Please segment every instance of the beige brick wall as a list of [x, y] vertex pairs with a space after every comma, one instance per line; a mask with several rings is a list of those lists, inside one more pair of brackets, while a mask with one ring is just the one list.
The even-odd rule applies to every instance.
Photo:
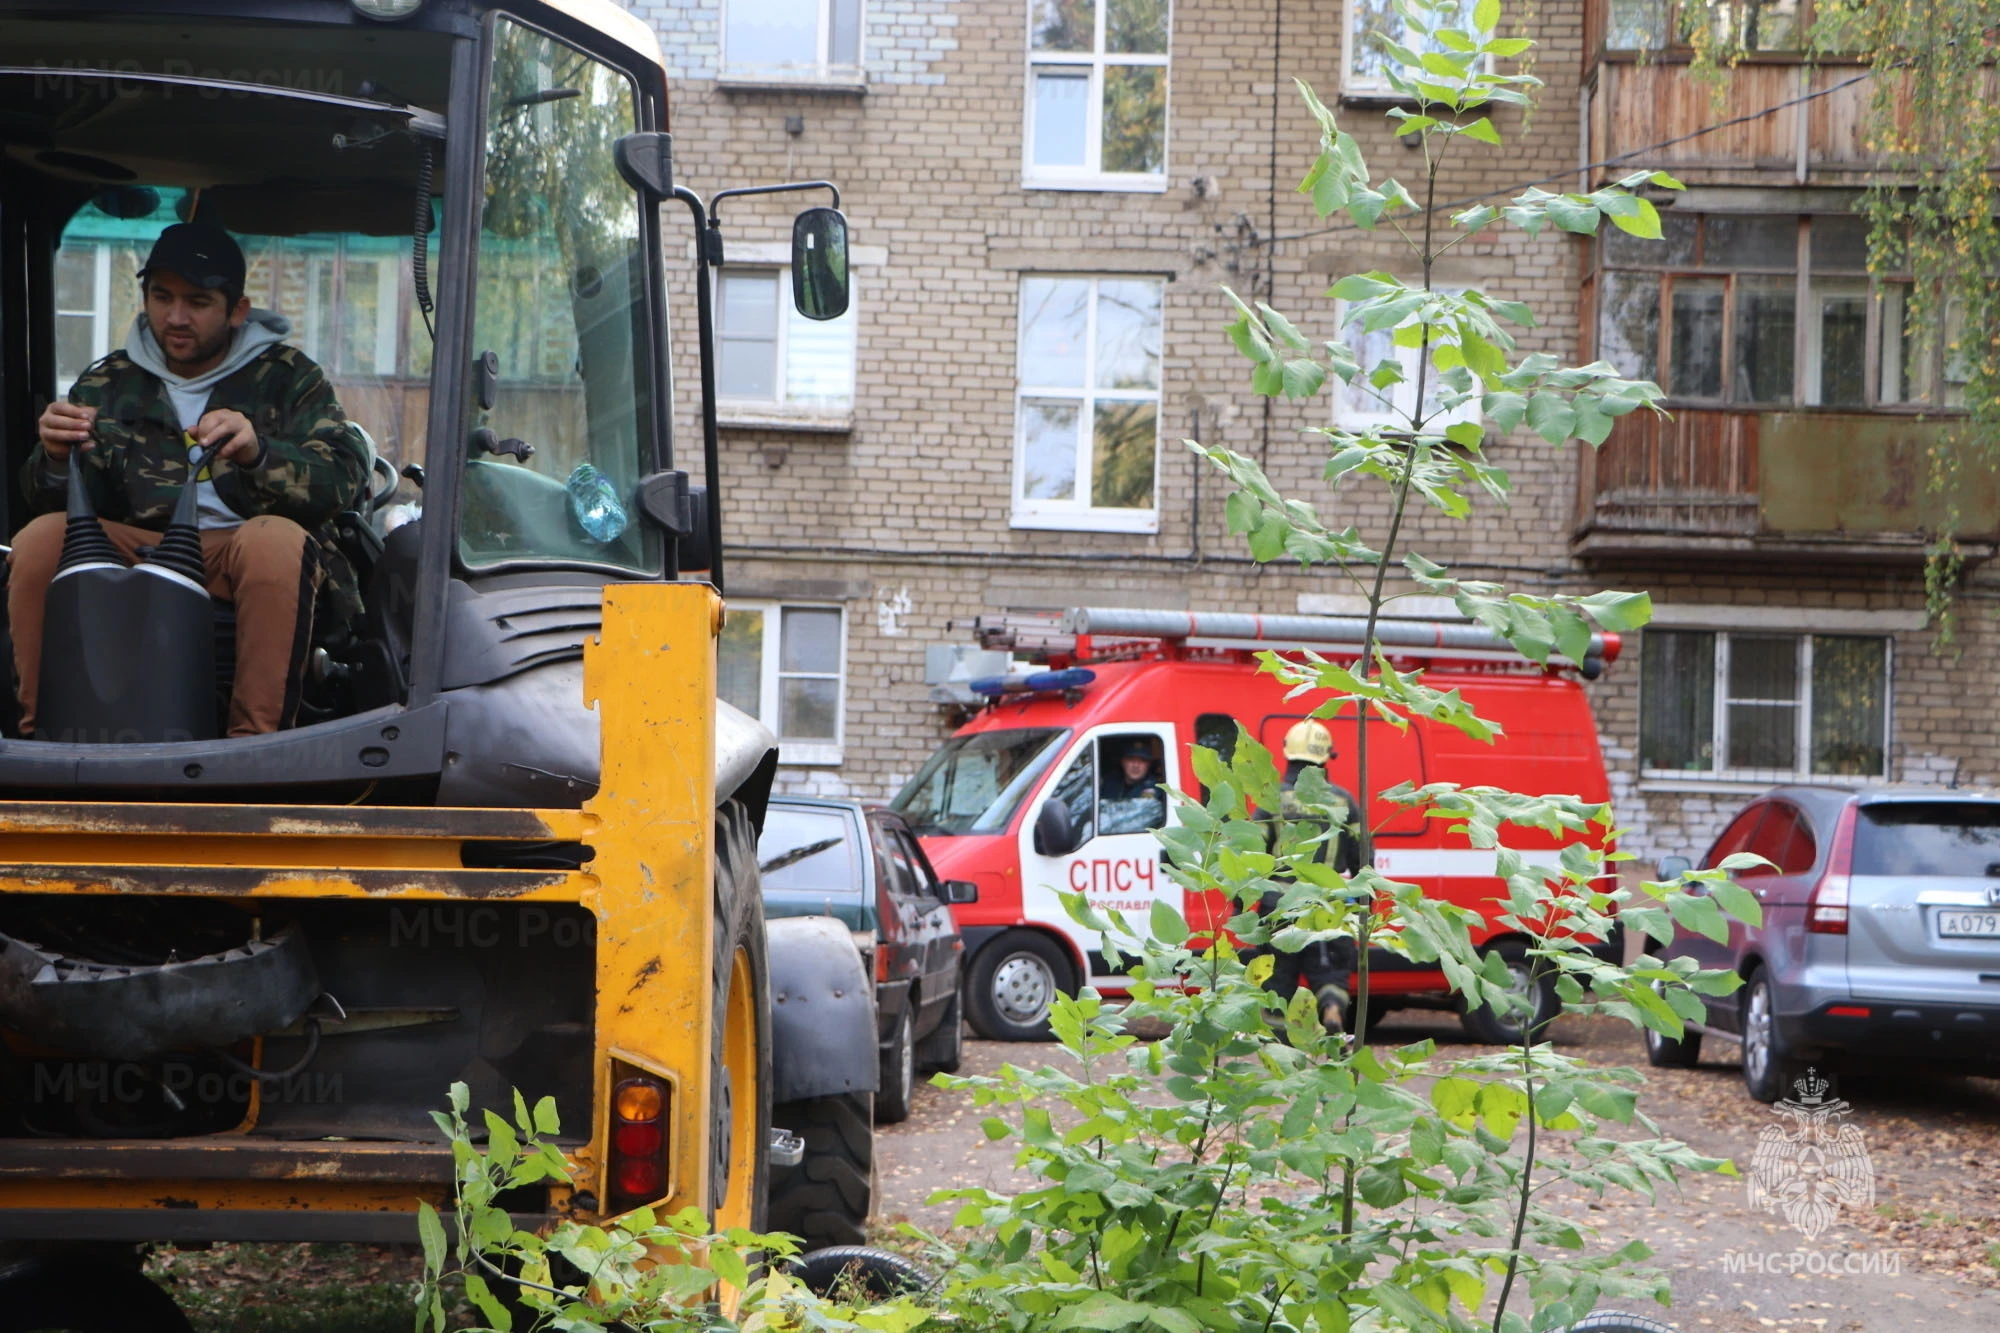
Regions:
[[[1298, 236], [1322, 225], [1293, 186], [1316, 152], [1316, 133], [1290, 82], [1305, 77], [1331, 101], [1339, 86], [1339, 5], [1182, 0], [1174, 15], [1167, 189], [1160, 195], [1023, 190], [1024, 0], [866, 0], [870, 67], [867, 93], [742, 90], [716, 84], [715, 0], [642, 0], [670, 51], [678, 179], [705, 194], [729, 185], [821, 177], [839, 182], [857, 246], [884, 248], [887, 262], [857, 270], [858, 370], [852, 431], [832, 434], [725, 431], [723, 464], [733, 591], [741, 597], [815, 588], [849, 608], [845, 759], [837, 769], [787, 769], [785, 786], [877, 798], [890, 795], [948, 729], [922, 684], [924, 644], [964, 639], [949, 623], [1004, 606], [1111, 603], [1292, 611], [1301, 591], [1344, 591], [1329, 574], [1254, 568], [1222, 524], [1223, 486], [1199, 471], [1178, 440], [1191, 433], [1262, 458], [1279, 485], [1380, 539], [1388, 508], [1378, 485], [1325, 486], [1322, 450], [1300, 432], [1325, 418], [1326, 402], [1266, 404], [1248, 392], [1247, 366], [1227, 344], [1221, 283], [1271, 299], [1319, 339], [1336, 334], [1325, 289], [1336, 275], [1384, 267], [1414, 273], [1392, 231]], [[1146, 536], [1013, 530], [1010, 525], [1017, 289], [1023, 270], [1166, 273], [1159, 532]], [[1576, 487], [1574, 451], [1519, 434], [1490, 448], [1514, 482], [1511, 506], [1484, 505], [1470, 525], [1422, 515], [1410, 543], [1456, 569], [1536, 591], [1643, 585], [1680, 602], [1921, 608], [1916, 571], [1581, 570], [1568, 553]], [[1922, 632], [1897, 636], [1893, 722], [1896, 776], [1989, 778], [2000, 765], [1989, 709], [1957, 701], [1992, 697], [1994, 632], [1981, 600], [1956, 663], [1934, 657]], [[1582, 0], [1551, 0], [1531, 8], [1535, 73], [1548, 82], [1532, 115], [1501, 108], [1494, 117], [1508, 148], [1454, 152], [1438, 179], [1442, 199], [1466, 198], [1561, 174], [1577, 165]], [[1498, 230], [1457, 248], [1438, 277], [1534, 304], [1542, 323], [1521, 337], [1522, 350], [1577, 355], [1577, 241]], [[1632, 846], [1646, 854], [1696, 848], [1742, 795], [1646, 791], [1636, 778], [1638, 646], [1593, 691]], [[1378, 108], [1341, 110], [1375, 170], [1420, 185], [1423, 158], [1391, 136]], [[732, 242], [778, 242], [794, 204], [735, 200], [724, 211]], [[696, 384], [689, 282], [675, 283], [680, 382]], [[878, 626], [877, 603], [906, 590], [912, 609], [889, 635]], [[699, 441], [692, 394], [681, 396], [682, 450]]]

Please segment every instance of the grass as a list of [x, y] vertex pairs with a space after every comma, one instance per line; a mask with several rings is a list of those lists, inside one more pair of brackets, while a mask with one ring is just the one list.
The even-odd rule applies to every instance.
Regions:
[[[165, 1245], [154, 1248], [147, 1258], [146, 1273], [173, 1294], [197, 1333], [409, 1333], [414, 1320], [414, 1298], [422, 1261], [414, 1246], [373, 1246], [330, 1244], [217, 1244], [205, 1250], [184, 1250]], [[471, 1322], [464, 1307], [452, 1310], [454, 1328]]]

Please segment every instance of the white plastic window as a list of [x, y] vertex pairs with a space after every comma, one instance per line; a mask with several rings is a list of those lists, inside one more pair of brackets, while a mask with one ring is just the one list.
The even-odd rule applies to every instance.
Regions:
[[1156, 532], [1163, 282], [1157, 278], [1030, 275], [1021, 279], [1013, 526], [1139, 532]]
[[862, 75], [861, 35], [862, 29], [861, 0], [726, 0], [724, 8], [724, 78], [746, 81], [823, 82], [858, 82]]
[[841, 762], [844, 718], [845, 609], [836, 605], [731, 601], [718, 645], [717, 686], [719, 697], [764, 722], [780, 739], [780, 763], [795, 765], [836, 765]]
[[1171, 0], [1029, 0], [1028, 71], [1023, 183], [1030, 188], [1157, 190], [1165, 189]]
[[719, 274], [717, 287], [718, 399], [724, 418], [775, 411], [785, 415], [843, 417], [853, 406], [855, 355], [855, 306], [837, 320], [812, 321], [797, 313], [790, 299], [790, 271], [778, 268], [730, 268]]

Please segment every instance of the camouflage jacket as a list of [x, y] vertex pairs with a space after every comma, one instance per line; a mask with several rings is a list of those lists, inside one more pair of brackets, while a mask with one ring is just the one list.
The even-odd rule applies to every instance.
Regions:
[[[356, 505], [367, 484], [368, 449], [358, 429], [347, 420], [322, 369], [294, 347], [277, 344], [214, 387], [206, 408], [238, 410], [252, 422], [266, 451], [260, 465], [251, 469], [218, 459], [212, 473], [217, 496], [245, 519], [267, 513], [293, 520], [314, 536], [325, 575], [317, 606], [315, 640], [341, 639], [360, 615], [357, 575], [334, 539], [333, 518]], [[69, 456], [83, 461], [85, 483], [100, 517], [163, 531], [189, 473], [180, 423], [163, 382], [118, 350], [89, 367], [70, 390], [69, 401], [98, 409], [92, 448]], [[22, 474], [23, 487], [36, 511], [63, 509], [68, 472], [55, 470], [43, 449], [36, 448]]]

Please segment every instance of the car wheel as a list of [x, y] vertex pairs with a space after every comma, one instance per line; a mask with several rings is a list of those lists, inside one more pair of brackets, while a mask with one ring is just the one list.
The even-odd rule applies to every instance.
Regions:
[[1744, 989], [1742, 1036], [1742, 1067], [1746, 1089], [1753, 1098], [1763, 1103], [1774, 1103], [1782, 1098], [1794, 1079], [1800, 1076], [1802, 1068], [1779, 1032], [1775, 1015], [1774, 989], [1766, 974], [1760, 971], [1751, 976]]
[[[1533, 1034], [1532, 1041], [1543, 1040], [1549, 1024], [1561, 1009], [1552, 974], [1544, 973], [1537, 982], [1534, 978], [1527, 942], [1510, 938], [1487, 946], [1481, 954], [1497, 954], [1504, 960], [1511, 979], [1510, 991], [1519, 998], [1528, 998], [1533, 987], [1533, 1010], [1527, 1025]], [[1523, 1020], [1518, 1010], [1498, 1015], [1490, 1007], [1482, 1005], [1476, 1009], [1463, 1009], [1461, 1016], [1462, 1025], [1470, 1036], [1482, 1043], [1500, 1045], [1520, 1044], [1524, 1039]]]
[[919, 1043], [917, 1058], [919, 1067], [926, 1072], [956, 1073], [961, 1066], [963, 1049], [963, 1032], [962, 993], [954, 993], [936, 1029]]
[[1685, 1030], [1682, 1038], [1673, 1040], [1647, 1027], [1644, 1031], [1644, 1041], [1649, 1065], [1662, 1068], [1693, 1068], [1698, 1064], [1702, 1041], [1702, 1033], [1691, 1029]]
[[[915, 1060], [910, 1009], [906, 1006], [898, 1020], [889, 1047], [881, 1053], [880, 1080], [874, 1106], [874, 1120], [881, 1124], [900, 1123], [910, 1115], [912, 1091], [915, 1080]], [[909, 1002], [914, 1003], [915, 997], [912, 993]]]
[[1016, 929], [999, 936], [982, 949], [969, 970], [966, 991], [967, 1007], [973, 1029], [988, 1040], [1039, 1041], [1051, 1037], [1048, 1016], [1058, 994], [1074, 992], [1075, 983], [1068, 958], [1054, 941], [1038, 933]]
[[869, 1093], [849, 1093], [780, 1104], [773, 1110], [773, 1123], [802, 1137], [805, 1151], [798, 1166], [771, 1169], [767, 1228], [800, 1237], [807, 1252], [833, 1246], [864, 1244], [874, 1189], [874, 1134]]

